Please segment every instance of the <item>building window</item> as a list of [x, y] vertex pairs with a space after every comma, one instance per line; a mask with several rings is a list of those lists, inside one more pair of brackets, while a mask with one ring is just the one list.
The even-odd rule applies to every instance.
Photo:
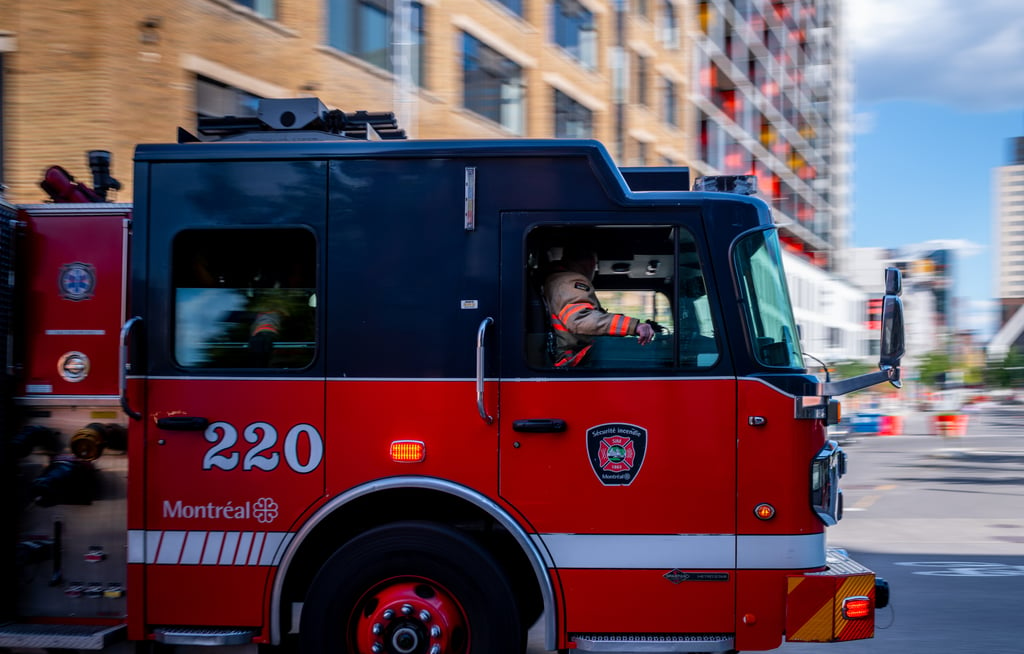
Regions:
[[[330, 46], [359, 58], [379, 68], [392, 72], [407, 70], [413, 82], [418, 86], [424, 86], [423, 54], [424, 34], [424, 16], [423, 5], [418, 2], [389, 2], [385, 0], [329, 0], [328, 31], [328, 42]], [[394, 35], [396, 19], [395, 11], [404, 12], [398, 14], [398, 24], [406, 26], [406, 36], [401, 38]], [[408, 66], [400, 66], [401, 61], [395, 61], [401, 57], [408, 61]], [[396, 42], [409, 45], [399, 47]]]
[[663, 0], [662, 5], [662, 12], [659, 38], [664, 45], [670, 49], [676, 49], [679, 45], [679, 35], [678, 24], [676, 16], [675, 8], [670, 0]]
[[257, 116], [259, 96], [203, 76], [196, 76], [196, 109], [197, 117], [242, 116]]
[[251, 9], [260, 16], [269, 19], [276, 19], [276, 0], [234, 0], [239, 4]]
[[634, 100], [636, 104], [644, 106], [649, 106], [648, 91], [648, 70], [649, 66], [647, 57], [637, 54], [635, 64], [635, 81], [634, 85], [635, 95]]
[[552, 31], [555, 43], [586, 67], [592, 69], [597, 66], [596, 47], [596, 30], [593, 14], [582, 6], [578, 0], [556, 0], [551, 4], [552, 18]]
[[673, 126], [678, 126], [677, 109], [676, 86], [673, 81], [666, 79], [664, 81], [662, 105], [664, 122]]
[[593, 131], [593, 112], [569, 96], [556, 89], [554, 90], [555, 98], [555, 138], [591, 138]]
[[523, 16], [523, 0], [497, 0], [498, 2], [517, 15], [521, 17]]
[[828, 341], [829, 347], [833, 349], [840, 348], [843, 346], [842, 330], [835, 327], [828, 327]]
[[523, 134], [525, 130], [524, 119], [524, 89], [521, 66], [467, 33], [463, 33], [463, 103], [466, 108], [499, 124], [516, 134]]
[[647, 165], [648, 153], [648, 144], [644, 141], [636, 140], [635, 145], [634, 165], [639, 166], [643, 166]]

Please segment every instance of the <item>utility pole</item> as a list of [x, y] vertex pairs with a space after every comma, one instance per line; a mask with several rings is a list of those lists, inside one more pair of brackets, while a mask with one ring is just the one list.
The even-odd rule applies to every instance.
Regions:
[[404, 129], [409, 138], [416, 137], [416, 112], [418, 104], [417, 85], [414, 74], [419, 48], [415, 32], [416, 28], [413, 24], [413, 9], [411, 0], [394, 0], [392, 27], [392, 50], [391, 54], [394, 74], [393, 97], [394, 110], [399, 127]]
[[619, 165], [625, 165], [625, 109], [627, 90], [627, 64], [625, 46], [625, 20], [626, 0], [615, 0], [615, 44], [612, 50], [613, 54], [613, 103], [615, 111], [615, 158]]

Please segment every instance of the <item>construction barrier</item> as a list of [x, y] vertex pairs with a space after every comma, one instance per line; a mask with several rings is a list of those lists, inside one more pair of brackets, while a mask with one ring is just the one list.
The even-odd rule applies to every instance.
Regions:
[[859, 434], [876, 434], [880, 432], [880, 425], [882, 416], [874, 414], [856, 414], [849, 417], [848, 422], [851, 432]]
[[878, 435], [885, 436], [901, 435], [903, 432], [903, 417], [896, 415], [885, 415], [880, 417]]
[[899, 435], [903, 433], [903, 417], [898, 415], [866, 414], [859, 414], [851, 416], [846, 422], [851, 432], [857, 434], [886, 436]]
[[934, 429], [937, 434], [943, 436], [965, 436], [969, 417], [967, 414], [941, 414], [934, 417]]

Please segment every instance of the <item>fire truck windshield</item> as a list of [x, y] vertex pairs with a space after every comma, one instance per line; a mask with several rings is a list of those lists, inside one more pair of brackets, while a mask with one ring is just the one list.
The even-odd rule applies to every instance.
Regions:
[[772, 229], [752, 233], [740, 239], [734, 249], [734, 264], [744, 307], [744, 317], [756, 360], [767, 367], [803, 368], [803, 360], [782, 264], [781, 251], [777, 231]]

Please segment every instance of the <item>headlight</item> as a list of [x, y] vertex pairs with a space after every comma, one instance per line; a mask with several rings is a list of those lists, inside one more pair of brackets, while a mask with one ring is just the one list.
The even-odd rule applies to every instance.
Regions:
[[810, 496], [812, 506], [819, 518], [827, 525], [834, 525], [841, 519], [842, 507], [839, 479], [845, 471], [845, 454], [835, 441], [828, 440], [811, 462], [810, 479]]

